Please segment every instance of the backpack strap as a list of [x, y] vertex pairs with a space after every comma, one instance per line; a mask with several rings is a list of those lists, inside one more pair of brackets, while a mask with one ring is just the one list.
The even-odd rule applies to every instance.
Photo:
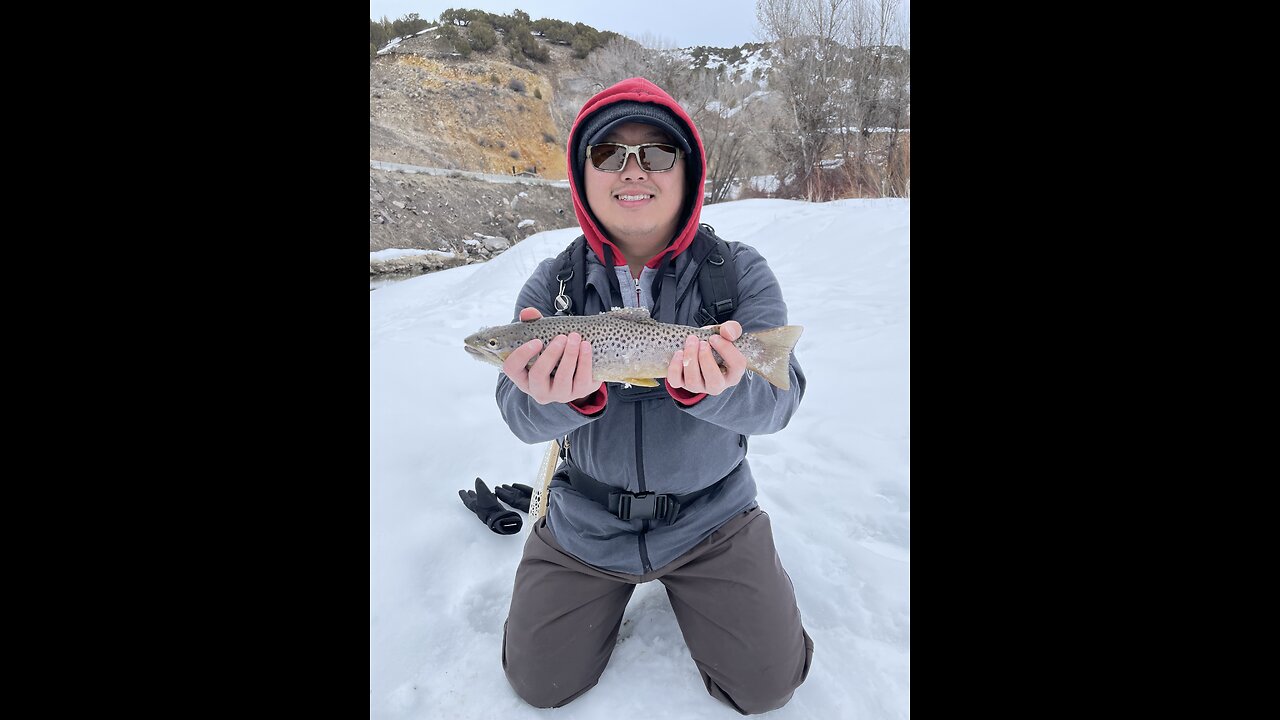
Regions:
[[585, 235], [579, 235], [557, 257], [550, 280], [550, 290], [557, 316], [579, 314], [585, 305], [585, 277], [586, 273], [585, 260], [586, 244]]
[[700, 223], [700, 229], [708, 234], [715, 242], [698, 272], [697, 280], [702, 304], [695, 317], [697, 323], [704, 326], [722, 323], [730, 319], [738, 304], [738, 294], [736, 266], [733, 256], [733, 249], [727, 242], [716, 235], [713, 227], [705, 223]]

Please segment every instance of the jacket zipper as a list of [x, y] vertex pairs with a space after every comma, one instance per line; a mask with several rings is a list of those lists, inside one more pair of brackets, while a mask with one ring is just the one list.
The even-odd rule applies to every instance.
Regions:
[[640, 304], [641, 296], [641, 288], [639, 279], [633, 276], [633, 280], [635, 288], [637, 306], [641, 305]]
[[[639, 491], [643, 493], [646, 489], [643, 462], [643, 440], [641, 402], [632, 403], [635, 407], [636, 449], [636, 457]], [[648, 519], [642, 521], [642, 527], [638, 537], [639, 551], [645, 573], [652, 572], [650, 560], [647, 554], [645, 535], [650, 527]]]

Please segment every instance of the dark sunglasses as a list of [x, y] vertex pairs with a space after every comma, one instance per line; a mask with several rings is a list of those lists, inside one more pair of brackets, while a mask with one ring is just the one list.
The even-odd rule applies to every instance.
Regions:
[[645, 143], [637, 145], [629, 145], [617, 143], [601, 143], [587, 146], [587, 155], [594, 167], [599, 170], [613, 173], [622, 171], [626, 164], [629, 155], [635, 154], [639, 165], [645, 172], [662, 172], [671, 170], [682, 153], [680, 149], [672, 145], [663, 143]]

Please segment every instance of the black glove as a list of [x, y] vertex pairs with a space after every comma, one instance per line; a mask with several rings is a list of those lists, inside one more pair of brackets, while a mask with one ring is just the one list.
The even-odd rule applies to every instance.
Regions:
[[495, 493], [499, 499], [518, 510], [528, 513], [530, 506], [533, 490], [530, 486], [517, 483], [500, 485], [495, 488]]
[[470, 510], [492, 531], [501, 535], [509, 535], [519, 532], [522, 526], [522, 520], [519, 514], [505, 508], [500, 504], [481, 479], [477, 477], [475, 481], [475, 491], [463, 490], [457, 491], [465, 506]]

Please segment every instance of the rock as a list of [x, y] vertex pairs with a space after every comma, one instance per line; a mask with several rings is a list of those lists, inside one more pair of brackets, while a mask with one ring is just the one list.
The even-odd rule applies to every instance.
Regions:
[[503, 237], [491, 236], [483, 236], [482, 242], [486, 248], [492, 251], [497, 252], [505, 251], [511, 247], [510, 241]]

